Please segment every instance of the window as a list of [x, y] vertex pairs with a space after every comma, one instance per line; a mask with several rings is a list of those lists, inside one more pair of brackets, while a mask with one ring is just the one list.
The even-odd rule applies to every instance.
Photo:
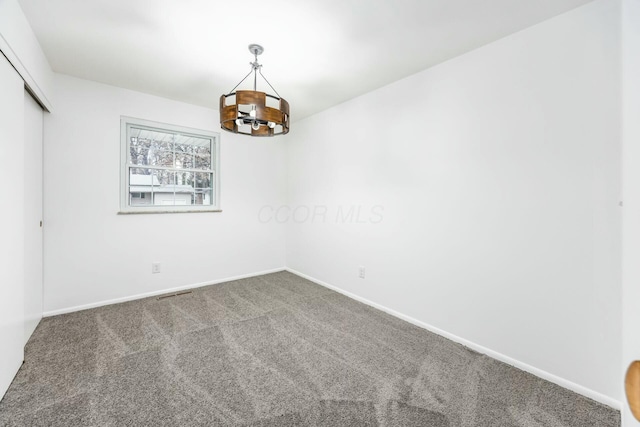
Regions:
[[125, 117], [121, 118], [121, 213], [219, 211], [219, 135], [215, 133]]

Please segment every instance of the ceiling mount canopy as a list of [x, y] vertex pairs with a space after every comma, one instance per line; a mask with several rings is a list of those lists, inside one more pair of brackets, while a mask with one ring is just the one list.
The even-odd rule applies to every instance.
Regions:
[[[252, 136], [271, 136], [289, 133], [289, 103], [281, 97], [261, 72], [262, 65], [258, 63], [258, 56], [264, 52], [264, 48], [257, 44], [251, 44], [247, 47], [254, 56], [254, 62], [250, 63], [252, 70], [227, 94], [223, 94], [220, 98], [220, 120], [221, 128], [230, 132]], [[276, 95], [257, 91], [257, 79], [258, 73]], [[235, 90], [253, 73], [254, 78], [253, 90]]]

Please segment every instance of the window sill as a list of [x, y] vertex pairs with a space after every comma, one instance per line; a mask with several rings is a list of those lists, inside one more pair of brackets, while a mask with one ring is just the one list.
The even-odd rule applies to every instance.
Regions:
[[195, 213], [211, 213], [222, 212], [222, 209], [201, 209], [199, 210], [170, 210], [138, 211], [120, 211], [116, 214], [121, 215], [130, 215], [151, 214], [172, 214]]

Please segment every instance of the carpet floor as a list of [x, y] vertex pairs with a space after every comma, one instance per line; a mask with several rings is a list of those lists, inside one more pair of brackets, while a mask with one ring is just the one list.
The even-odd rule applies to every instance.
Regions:
[[410, 426], [457, 427], [486, 426], [619, 427], [619, 412], [502, 363], [287, 272], [282, 272], [195, 289], [193, 293], [159, 300], [155, 297], [43, 319], [26, 346], [25, 362], [0, 405], [0, 426]]

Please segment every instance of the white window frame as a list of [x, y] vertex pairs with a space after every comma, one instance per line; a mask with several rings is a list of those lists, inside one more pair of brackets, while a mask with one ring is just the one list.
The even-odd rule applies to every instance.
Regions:
[[[119, 214], [181, 213], [196, 212], [221, 212], [220, 201], [220, 133], [179, 126], [130, 117], [121, 116], [121, 128], [120, 185], [120, 209]], [[211, 205], [152, 205], [132, 206], [128, 205], [129, 185], [129, 167], [148, 168], [144, 166], [130, 164], [130, 155], [128, 133], [130, 127], [141, 127], [153, 131], [163, 131], [203, 138], [210, 138], [212, 142], [211, 157], [212, 171], [199, 171], [213, 174], [214, 183], [213, 187], [214, 193]]]

